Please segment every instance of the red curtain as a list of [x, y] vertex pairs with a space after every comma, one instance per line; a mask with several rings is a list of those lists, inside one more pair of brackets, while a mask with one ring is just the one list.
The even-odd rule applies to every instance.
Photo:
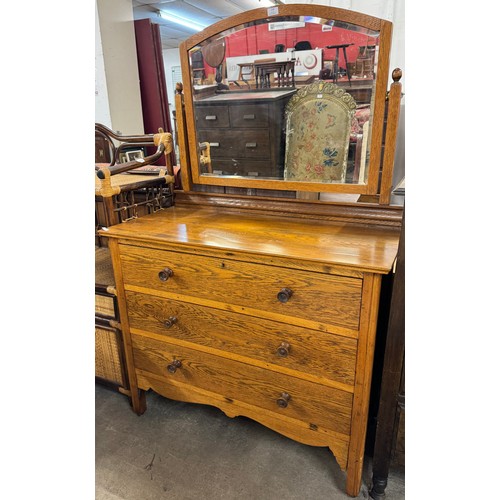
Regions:
[[[135, 30], [141, 97], [143, 115], [144, 133], [149, 134], [157, 133], [159, 128], [174, 135], [171, 124], [164, 67], [160, 32], [159, 25], [152, 23], [150, 19], [134, 21]], [[176, 164], [175, 155], [172, 152], [172, 165]], [[164, 159], [162, 158], [157, 163], [164, 165]]]

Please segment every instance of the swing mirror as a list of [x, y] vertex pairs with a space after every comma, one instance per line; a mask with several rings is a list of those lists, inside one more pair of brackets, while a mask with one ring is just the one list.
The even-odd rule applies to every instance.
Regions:
[[[325, 6], [292, 4], [257, 9], [220, 21], [187, 40], [180, 47], [183, 70], [184, 93], [192, 183], [199, 184], [278, 190], [289, 190], [375, 194], [378, 190], [391, 33], [391, 22], [354, 12]], [[200, 143], [209, 149], [210, 162], [201, 161]]]

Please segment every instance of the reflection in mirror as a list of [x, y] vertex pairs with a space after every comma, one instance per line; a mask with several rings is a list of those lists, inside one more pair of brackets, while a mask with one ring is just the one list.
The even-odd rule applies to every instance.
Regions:
[[323, 183], [362, 184], [367, 182], [370, 151], [371, 125], [377, 68], [379, 33], [349, 23], [304, 16], [286, 16], [254, 21], [218, 34], [190, 50], [190, 67], [193, 89], [195, 123], [198, 143], [209, 143], [211, 159], [210, 168], [201, 162], [199, 176], [204, 177], [237, 177]]

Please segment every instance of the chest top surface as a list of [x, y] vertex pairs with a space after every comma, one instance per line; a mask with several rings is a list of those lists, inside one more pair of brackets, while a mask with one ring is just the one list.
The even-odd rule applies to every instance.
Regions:
[[197, 102], [197, 104], [212, 103], [220, 103], [224, 104], [233, 103], [244, 104], [250, 102], [250, 103], [269, 102], [275, 102], [291, 96], [295, 93], [295, 88], [294, 90], [259, 92], [251, 92], [243, 94], [233, 93], [235, 94], [228, 93], [211, 96]]
[[207, 208], [173, 207], [165, 211], [126, 222], [109, 228], [105, 235], [123, 240], [157, 244], [165, 243], [179, 245], [187, 250], [203, 247], [240, 253], [265, 255], [347, 267], [358, 270], [380, 273], [388, 273], [392, 267], [397, 252], [399, 231], [389, 228], [376, 228], [362, 227], [344, 223], [257, 214], [247, 214], [241, 211], [229, 211], [214, 207]]

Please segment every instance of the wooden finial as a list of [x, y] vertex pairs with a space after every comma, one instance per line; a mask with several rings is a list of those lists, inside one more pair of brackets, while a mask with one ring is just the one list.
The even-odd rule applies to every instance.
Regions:
[[176, 92], [179, 94], [181, 94], [183, 90], [183, 84], [181, 82], [177, 82], [176, 85]]
[[171, 133], [159, 132], [158, 134], [154, 134], [153, 138], [155, 146], [159, 146], [160, 143], [164, 145], [165, 147], [164, 154], [167, 155], [172, 151], [173, 145], [173, 141]]
[[399, 81], [402, 77], [402, 70], [399, 68], [395, 68], [392, 73], [392, 78], [394, 82], [399, 82]]

